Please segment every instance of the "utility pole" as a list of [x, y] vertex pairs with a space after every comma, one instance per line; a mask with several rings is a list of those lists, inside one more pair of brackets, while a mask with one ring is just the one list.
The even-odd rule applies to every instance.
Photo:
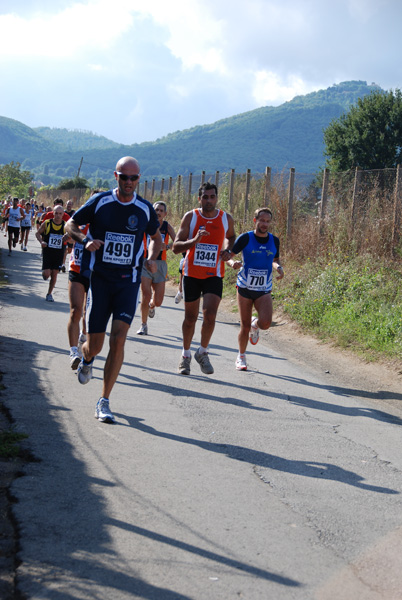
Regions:
[[81, 168], [83, 161], [83, 157], [81, 157], [81, 159], [77, 174], [77, 178], [79, 177]]

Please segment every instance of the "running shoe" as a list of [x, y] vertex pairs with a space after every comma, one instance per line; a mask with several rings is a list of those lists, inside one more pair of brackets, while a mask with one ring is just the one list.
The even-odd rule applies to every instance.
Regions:
[[46, 299], [47, 302], [54, 302], [54, 298], [53, 298], [52, 294], [47, 294], [45, 299]]
[[182, 292], [178, 291], [175, 297], [175, 299], [174, 299], [176, 304], [179, 304], [183, 298], [183, 296]]
[[140, 328], [137, 332], [138, 335], [148, 335], [148, 328], [146, 323], [142, 323]]
[[72, 370], [77, 370], [78, 366], [81, 361], [81, 356], [78, 351], [78, 348], [75, 347], [70, 349], [70, 365]]
[[23, 251], [27, 251], [27, 246], [23, 246], [22, 249]]
[[109, 405], [109, 400], [105, 398], [101, 397], [97, 403], [95, 411], [95, 418], [102, 422], [109, 423], [115, 423], [115, 416], [111, 413]]
[[154, 318], [155, 314], [155, 307], [149, 307], [149, 312], [148, 314], [149, 318]]
[[189, 357], [182, 356], [178, 367], [178, 372], [181, 374], [186, 375], [190, 375], [190, 370], [191, 356]]
[[254, 345], [258, 344], [259, 338], [259, 329], [257, 325], [258, 319], [257, 317], [253, 317], [252, 319], [250, 333], [249, 339], [251, 344]]
[[209, 358], [208, 353], [203, 353], [201, 354], [198, 349], [194, 356], [196, 361], [200, 364], [201, 370], [204, 374], [213, 374], [214, 370], [210, 362]]
[[66, 268], [65, 265], [62, 265], [60, 269], [62, 273], [65, 273], [66, 272]]
[[77, 346], [78, 352], [82, 357], [82, 348], [83, 344], [87, 339], [87, 335], [81, 332], [80, 333], [78, 340], [78, 344]]
[[79, 363], [77, 371], [78, 379], [79, 383], [84, 384], [86, 384], [91, 380], [92, 376], [92, 368], [94, 359], [89, 363], [84, 362], [84, 359], [82, 358], [80, 363]]
[[247, 370], [247, 366], [246, 359], [245, 355], [238, 354], [236, 361], [236, 369], [241, 371], [245, 371]]

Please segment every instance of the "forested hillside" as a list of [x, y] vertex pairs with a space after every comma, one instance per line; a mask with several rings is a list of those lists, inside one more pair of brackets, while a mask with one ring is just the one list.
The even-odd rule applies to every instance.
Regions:
[[351, 81], [335, 85], [327, 89], [300, 96], [277, 107], [265, 107], [223, 119], [214, 123], [172, 133], [160, 139], [130, 146], [122, 145], [90, 132], [42, 127], [32, 129], [16, 121], [0, 116], [0, 163], [7, 163], [12, 160], [21, 162], [23, 168], [33, 172], [38, 182], [56, 184], [60, 179], [75, 176], [83, 156], [81, 175], [95, 185], [100, 180], [110, 180], [117, 159], [124, 155], [133, 155], [140, 161], [143, 174], [149, 178], [176, 176], [180, 174], [221, 171], [226, 172], [233, 168], [238, 172], [244, 172], [248, 167], [253, 172], [263, 172], [267, 165], [278, 172], [293, 166], [300, 173], [315, 173], [324, 163], [323, 130], [333, 118], [337, 118], [361, 97], [381, 88], [374, 84], [368, 85], [363, 81]]

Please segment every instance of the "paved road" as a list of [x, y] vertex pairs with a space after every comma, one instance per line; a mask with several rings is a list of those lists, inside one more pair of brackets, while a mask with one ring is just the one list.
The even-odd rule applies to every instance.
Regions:
[[271, 349], [269, 340], [249, 350], [249, 372], [235, 372], [237, 326], [220, 313], [210, 352], [216, 374], [205, 377], [194, 363], [190, 378], [176, 374], [180, 351], [183, 308], [169, 297], [149, 325], [149, 337], [135, 336], [140, 320], [136, 316], [126, 348], [125, 363], [110, 401], [118, 423], [103, 425], [93, 418], [95, 404], [100, 394], [105, 352], [95, 361], [94, 380], [82, 387], [69, 367], [66, 328], [68, 314], [67, 275], [60, 274], [52, 304], [44, 302], [47, 285], [41, 280], [39, 246], [32, 240], [27, 254], [17, 250], [8, 258], [4, 236], [0, 236], [1, 260], [6, 268], [10, 287], [1, 290], [1, 331], [0, 360], [7, 392], [6, 400], [19, 429], [29, 434], [29, 446], [39, 462], [31, 463], [12, 488], [16, 496], [15, 515], [20, 525], [21, 545], [18, 587], [28, 598], [60, 600], [81, 599], [233, 600], [346, 599], [373, 600], [402, 598], [402, 473], [401, 416], [392, 414], [362, 393], [352, 397], [342, 384], [331, 386], [317, 374]]

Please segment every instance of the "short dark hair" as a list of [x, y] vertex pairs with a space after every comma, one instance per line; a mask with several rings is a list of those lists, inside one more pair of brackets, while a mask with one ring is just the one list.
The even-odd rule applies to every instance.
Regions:
[[55, 199], [53, 203], [54, 206], [59, 205], [63, 206], [64, 204], [63, 199], [59, 197], [55, 198]]
[[254, 218], [258, 220], [258, 219], [262, 212], [263, 213], [268, 213], [272, 218], [272, 212], [270, 208], [267, 207], [257, 208], [254, 214]]
[[216, 185], [212, 183], [208, 182], [204, 183], [203, 183], [199, 189], [198, 193], [198, 197], [201, 198], [205, 190], [209, 190], [214, 189], [217, 196], [218, 194], [218, 190]]

